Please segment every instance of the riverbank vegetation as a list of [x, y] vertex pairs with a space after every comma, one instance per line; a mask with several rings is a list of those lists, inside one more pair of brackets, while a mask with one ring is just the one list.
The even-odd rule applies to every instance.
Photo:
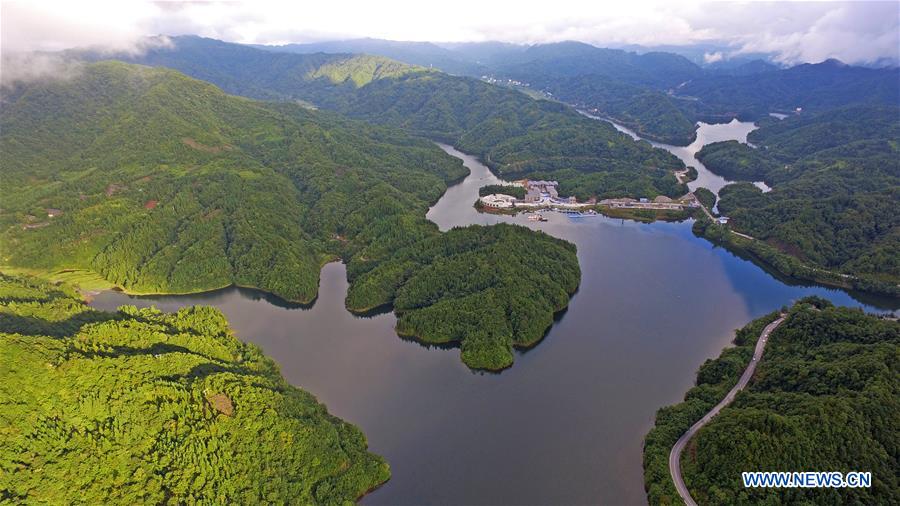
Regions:
[[704, 71], [684, 57], [672, 53], [654, 52], [641, 54], [617, 49], [601, 48], [574, 41], [556, 43], [538, 44], [493, 62], [491, 71], [497, 76], [528, 83], [529, 88], [551, 93], [553, 97], [580, 108], [604, 115], [633, 129], [643, 137], [675, 145], [688, 145], [694, 140], [696, 133], [695, 121], [686, 115], [666, 92], [684, 82], [701, 76]]
[[82, 303], [71, 286], [0, 275], [0, 462], [0, 498], [15, 503], [261, 503], [347, 504], [389, 479], [391, 470], [381, 457], [368, 452], [365, 437], [357, 428], [331, 415], [313, 396], [286, 383], [273, 362], [258, 349], [235, 338], [219, 310], [205, 307], [184, 308], [173, 314], [123, 305], [116, 313], [96, 311]]
[[525, 187], [517, 185], [493, 184], [495, 185], [487, 185], [479, 188], [479, 196], [484, 196], [494, 194], [500, 194], [509, 195], [521, 200], [525, 199]]
[[696, 214], [699, 210], [687, 208], [678, 210], [674, 209], [651, 209], [629, 208], [618, 208], [602, 206], [597, 206], [596, 209], [604, 215], [613, 218], [617, 218], [633, 220], [646, 223], [651, 223], [655, 221], [682, 221], [687, 219]]
[[68, 80], [39, 82], [11, 92], [2, 114], [3, 184], [5, 199], [0, 221], [3, 229], [2, 252], [3, 264], [46, 270], [89, 269], [135, 293], [178, 293], [217, 288], [232, 284], [258, 287], [290, 300], [308, 302], [315, 297], [321, 263], [341, 254], [341, 223], [369, 219], [370, 225], [399, 214], [421, 213], [444, 192], [446, 182], [463, 177], [466, 168], [431, 144], [396, 131], [367, 126], [285, 104], [272, 106], [226, 95], [213, 86], [168, 70], [108, 62], [86, 66], [78, 76]]
[[601, 114], [629, 128], [643, 138], [667, 144], [682, 146], [688, 145], [696, 139], [696, 124], [663, 92], [651, 88], [630, 84], [617, 79], [592, 75], [586, 75], [558, 80], [549, 80], [545, 77], [532, 75], [528, 82], [535, 82], [561, 100], [582, 109]]
[[[785, 274], [792, 275], [790, 265], [808, 265], [814, 275], [800, 276], [811, 280], [830, 276], [840, 281], [840, 285], [893, 295], [900, 295], [900, 261], [896, 254], [900, 247], [900, 215], [897, 211], [900, 200], [900, 149], [895, 141], [900, 135], [900, 107], [856, 107], [791, 118], [765, 126], [751, 133], [749, 140], [760, 146], [753, 158], [766, 158], [764, 180], [772, 182], [773, 190], [765, 193], [749, 183], [728, 185], [720, 191], [718, 209], [730, 218], [729, 227], [756, 238], [774, 253], [762, 252], [763, 244], [752, 244], [755, 253]], [[726, 146], [717, 154], [735, 166], [742, 165], [742, 154], [753, 148]], [[797, 261], [776, 260], [787, 255]]]
[[392, 304], [398, 316], [397, 332], [431, 344], [460, 343], [462, 361], [474, 369], [499, 370], [513, 365], [513, 347], [528, 347], [537, 343], [553, 322], [553, 315], [567, 306], [570, 297], [578, 287], [581, 275], [573, 245], [540, 232], [536, 233], [519, 226], [500, 224], [488, 227], [474, 226], [453, 229], [401, 249], [391, 259], [364, 273], [353, 276], [347, 299], [348, 308], [359, 313], [384, 305]]
[[752, 357], [757, 338], [766, 325], [778, 318], [778, 312], [773, 312], [750, 323], [735, 332], [734, 346], [725, 349], [717, 359], [705, 361], [697, 373], [696, 386], [687, 392], [683, 402], [657, 410], [654, 426], [645, 438], [643, 458], [645, 487], [650, 505], [673, 505], [682, 503], [670, 475], [668, 464], [669, 453], [676, 442], [691, 426], [717, 404], [737, 382]]
[[[444, 235], [424, 215], [450, 184], [466, 175], [465, 166], [430, 142], [389, 127], [374, 126], [288, 103], [264, 103], [227, 95], [211, 85], [170, 70], [113, 62], [87, 64], [71, 79], [33, 83], [10, 92], [2, 117], [4, 207], [0, 213], [2, 265], [57, 278], [62, 272], [91, 271], [132, 293], [189, 293], [233, 285], [256, 287], [291, 301], [310, 302], [317, 296], [320, 265], [338, 257], [346, 262], [351, 283], [384, 263], [383, 273], [406, 261], [393, 258], [409, 248], [426, 248], [416, 256], [419, 270], [446, 260], [423, 244], [452, 240], [464, 234], [472, 240], [510, 245], [481, 251], [480, 261], [494, 263], [518, 258], [517, 248], [530, 253], [533, 262], [558, 262], [565, 300], [550, 285], [551, 297], [510, 298], [484, 297], [478, 307], [501, 320], [489, 323], [502, 329], [480, 338], [486, 353], [476, 351], [474, 338], [462, 351], [467, 364], [484, 369], [511, 365], [511, 345], [535, 342], [535, 331], [522, 318], [540, 318], [542, 333], [577, 285], [579, 272], [574, 254], [562, 255], [565, 246], [543, 249], [547, 238], [524, 228], [515, 232], [479, 227]], [[423, 311], [415, 318], [423, 338], [442, 332], [459, 337], [459, 332], [436, 311]], [[357, 82], [360, 66], [345, 78]], [[352, 301], [347, 306], [356, 309], [367, 304]], [[472, 286], [473, 295], [489, 286]], [[494, 286], [513, 281], [495, 278]], [[491, 354], [504, 349], [502, 360]], [[327, 79], [339, 79], [332, 68]], [[401, 281], [421, 280], [410, 274]], [[376, 305], [395, 302], [392, 296]], [[441, 307], [467, 302], [446, 302]]]
[[704, 206], [705, 206], [711, 213], [717, 202], [717, 196], [713, 192], [708, 189], [704, 187], [699, 187], [692, 191], [699, 202]]
[[[684, 477], [694, 499], [701, 504], [759, 503], [784, 504], [810, 503], [821, 504], [891, 504], [898, 501], [900, 468], [894, 454], [900, 409], [900, 371], [896, 358], [900, 352], [900, 323], [865, 314], [855, 309], [835, 307], [823, 299], [810, 298], [799, 301], [790, 311], [788, 319], [771, 336], [752, 383], [690, 442], [681, 461]], [[736, 347], [726, 349], [718, 359], [707, 361], [698, 373], [697, 386], [688, 392], [683, 403], [660, 410], [655, 425], [645, 441], [645, 480], [650, 504], [673, 504], [679, 502], [667, 469], [668, 452], [676, 440], [734, 384], [752, 354], [752, 348], [761, 328], [776, 315], [755, 321], [737, 333]], [[817, 470], [871, 471], [873, 482], [871, 488], [847, 489], [745, 489], [740, 482], [741, 471]]]
[[729, 180], [738, 181], [763, 181], [773, 169], [777, 166], [777, 162], [766, 156], [763, 150], [756, 149], [744, 143], [734, 140], [706, 144], [695, 154], [695, 158], [701, 162], [708, 170]]
[[711, 222], [705, 215], [696, 214], [697, 221], [693, 225], [693, 233], [748, 259], [773, 270], [775, 274], [798, 280], [803, 280], [843, 289], [893, 296], [900, 296], [895, 284], [828, 270], [812, 265], [786, 253], [766, 242], [741, 236], [732, 232], [731, 228]]

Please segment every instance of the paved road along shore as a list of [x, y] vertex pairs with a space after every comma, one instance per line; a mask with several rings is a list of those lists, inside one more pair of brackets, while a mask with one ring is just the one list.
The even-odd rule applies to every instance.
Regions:
[[752, 376], [761, 358], [769, 336], [785, 319], [787, 315], [783, 314], [780, 317], [765, 327], [757, 342], [752, 359], [738, 381], [723, 399], [689, 429], [685, 434], [680, 437], [671, 450], [669, 458], [669, 470], [678, 492], [687, 506], [698, 506], [692, 498], [683, 480], [680, 465], [680, 458], [685, 446], [695, 434], [724, 408], [730, 404], [738, 393], [745, 388]]

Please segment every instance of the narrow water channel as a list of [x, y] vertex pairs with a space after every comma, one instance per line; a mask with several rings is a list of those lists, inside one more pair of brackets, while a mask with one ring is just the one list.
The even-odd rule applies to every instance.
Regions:
[[[583, 112], [580, 113], [595, 120], [605, 121], [611, 124], [619, 131], [628, 135], [636, 140], [645, 140], [655, 147], [667, 150], [680, 159], [687, 166], [694, 167], [698, 173], [698, 178], [687, 184], [692, 191], [699, 187], [705, 187], [717, 195], [724, 186], [733, 182], [708, 170], [700, 161], [695, 158], [695, 154], [704, 146], [711, 143], [732, 140], [736, 140], [742, 143], [747, 143], [747, 135], [758, 127], [752, 122], [741, 122], [735, 119], [728, 123], [716, 124], [698, 123], [697, 136], [693, 142], [687, 146], [680, 146], [670, 145], [641, 138], [636, 132], [611, 120]], [[752, 183], [765, 192], [771, 189], [763, 181]]]
[[311, 308], [291, 306], [253, 290], [231, 288], [200, 295], [133, 297], [114, 292], [101, 293], [91, 304], [109, 310], [122, 304], [153, 305], [168, 310], [195, 304], [216, 305], [226, 314], [239, 337], [256, 344], [277, 361], [288, 381], [315, 394], [334, 414], [362, 427], [372, 450], [386, 457], [394, 470], [391, 481], [361, 501], [371, 505], [475, 504], [645, 504], [640, 446], [658, 408], [678, 401], [693, 383], [696, 370], [705, 359], [717, 356], [733, 337], [733, 331], [752, 319], [809, 294], [821, 295], [840, 305], [897, 310], [896, 301], [867, 298], [865, 305], [842, 291], [792, 284], [691, 234], [691, 222], [643, 224], [601, 217], [572, 220], [558, 213], [546, 213], [549, 222], [527, 222], [525, 218], [477, 213], [473, 207], [479, 187], [498, 180], [474, 158], [443, 145], [443, 150], [462, 159], [472, 174], [448, 191], [427, 215], [443, 229], [475, 223], [514, 222], [575, 242], [583, 274], [581, 288], [544, 340], [532, 350], [518, 353], [513, 367], [500, 374], [473, 373], [460, 362], [458, 349], [431, 348], [397, 337], [392, 314], [358, 318], [345, 311], [346, 269], [336, 262], [322, 270], [319, 298]]

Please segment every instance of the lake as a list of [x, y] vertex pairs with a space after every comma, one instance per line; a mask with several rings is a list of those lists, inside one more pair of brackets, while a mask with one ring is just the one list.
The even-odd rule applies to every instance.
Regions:
[[691, 234], [691, 222], [644, 224], [600, 217], [575, 220], [548, 211], [548, 222], [528, 222], [523, 216], [479, 215], [473, 207], [479, 186], [499, 181], [475, 158], [443, 146], [446, 151], [463, 159], [472, 174], [448, 191], [427, 215], [443, 229], [474, 223], [514, 222], [575, 242], [583, 274], [581, 288], [541, 344], [516, 356], [515, 365], [499, 374], [473, 373], [460, 362], [458, 348], [432, 348], [399, 338], [393, 330], [395, 319], [391, 313], [357, 318], [343, 308], [347, 286], [345, 266], [334, 262], [322, 270], [319, 297], [311, 308], [290, 305], [254, 290], [230, 288], [199, 295], [135, 297], [109, 291], [96, 296], [91, 305], [110, 310], [122, 304], [154, 305], [167, 311], [194, 304], [214, 305], [225, 313], [239, 337], [258, 345], [277, 362], [288, 381], [315, 394], [334, 414], [359, 426], [367, 435], [371, 450], [384, 456], [392, 466], [393, 479], [361, 501], [365, 504], [646, 504], [642, 475], [642, 441], [659, 407], [680, 401], [695, 379], [696, 370], [705, 359], [717, 356], [733, 337], [733, 331], [752, 319], [812, 293], [842, 305], [897, 310], [897, 300], [870, 299], [864, 304], [843, 291], [792, 284]]
[[[680, 159], [685, 165], [694, 167], [698, 173], [698, 178], [687, 184], [692, 191], [699, 187], [705, 187], [717, 195], [720, 189], [729, 183], [733, 182], [708, 170], [700, 161], [695, 158], [695, 154], [706, 144], [730, 140], [736, 140], [743, 143], [747, 143], [747, 135], [758, 127], [752, 122], [741, 122], [734, 118], [730, 123], [711, 124], [698, 122], [697, 137], [692, 143], [686, 146], [678, 146], [647, 140], [651, 145], [668, 151]], [[619, 131], [628, 135], [636, 140], [644, 140], [634, 131], [611, 120], [579, 111], [585, 116], [610, 123]], [[761, 181], [752, 183], [765, 192], [770, 191], [771, 187]]]

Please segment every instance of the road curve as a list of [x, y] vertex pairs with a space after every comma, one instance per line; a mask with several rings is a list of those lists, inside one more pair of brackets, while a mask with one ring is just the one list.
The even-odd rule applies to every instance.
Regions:
[[680, 437], [671, 450], [669, 457], [669, 467], [670, 473], [679, 494], [687, 506], [698, 506], [692, 498], [683, 480], [680, 465], [680, 458], [685, 446], [695, 434], [724, 408], [730, 404], [738, 393], [745, 388], [752, 376], [761, 358], [769, 336], [785, 319], [787, 315], [783, 314], [780, 317], [765, 327], [757, 341], [752, 359], [738, 381], [722, 400], [698, 421], [690, 427], [688, 431]]

